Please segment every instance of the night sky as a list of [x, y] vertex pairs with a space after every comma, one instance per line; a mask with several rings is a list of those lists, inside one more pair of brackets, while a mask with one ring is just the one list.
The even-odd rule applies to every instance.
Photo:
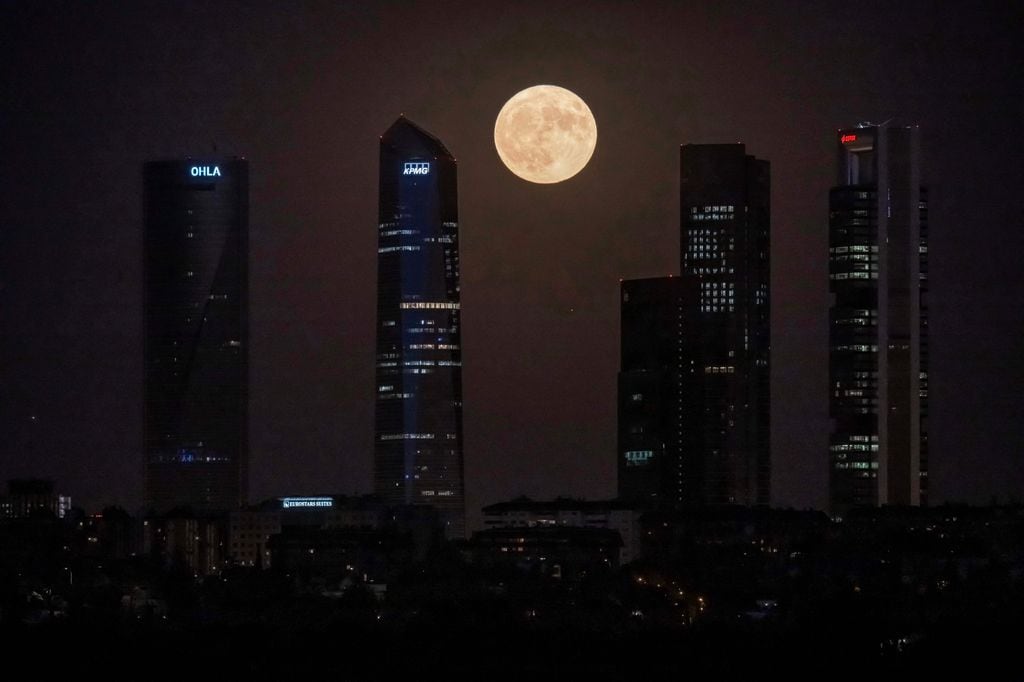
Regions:
[[[442, 139], [459, 161], [467, 507], [472, 521], [481, 505], [518, 495], [614, 496], [619, 279], [678, 273], [679, 144], [740, 141], [772, 167], [773, 504], [824, 507], [827, 499], [827, 196], [836, 172], [835, 129], [865, 121], [921, 124], [924, 180], [930, 189], [931, 337], [931, 475], [933, 499], [984, 502], [1024, 493], [1024, 237], [1024, 28], [1018, 3], [913, 2], [569, 3], [532, 3], [99, 3], [3, 2], [0, 22], [0, 477], [48, 476], [87, 509], [112, 501], [133, 509], [142, 502], [141, 165], [145, 160], [218, 152], [247, 157], [251, 164], [251, 499], [285, 493], [368, 492], [372, 485], [378, 138], [401, 112]], [[496, 112], [515, 91], [542, 82], [568, 87], [586, 100], [598, 122], [598, 144], [589, 166], [565, 184], [535, 185], [514, 177], [499, 161], [491, 140]]]

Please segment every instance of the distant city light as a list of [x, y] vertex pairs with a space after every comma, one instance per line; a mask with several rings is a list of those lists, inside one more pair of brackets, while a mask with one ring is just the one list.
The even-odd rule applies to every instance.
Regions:
[[299, 508], [320, 508], [333, 506], [333, 498], [329, 497], [281, 497], [282, 509]]

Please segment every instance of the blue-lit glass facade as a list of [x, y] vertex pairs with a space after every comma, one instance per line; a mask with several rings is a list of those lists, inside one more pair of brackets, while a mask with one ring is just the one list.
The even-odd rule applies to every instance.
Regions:
[[381, 137], [379, 191], [375, 453], [374, 464], [375, 491], [388, 505], [431, 505], [438, 510], [450, 537], [463, 537], [465, 532], [463, 469], [461, 319], [456, 160], [437, 138], [402, 117]]
[[157, 513], [184, 506], [200, 512], [235, 509], [245, 503], [248, 451], [248, 162], [233, 158], [199, 158], [146, 163], [144, 169], [144, 434], [146, 505]]

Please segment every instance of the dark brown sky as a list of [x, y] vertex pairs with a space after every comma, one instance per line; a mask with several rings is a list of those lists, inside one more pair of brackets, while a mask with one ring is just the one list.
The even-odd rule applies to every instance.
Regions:
[[[533, 3], [66, 3], [4, 2], [0, 18], [0, 477], [47, 475], [88, 507], [112, 500], [133, 507], [141, 501], [141, 162], [220, 149], [251, 161], [251, 473], [254, 498], [287, 492], [368, 491], [371, 473], [377, 138], [401, 112], [443, 139], [459, 160], [463, 279], [466, 472], [470, 510], [513, 494], [607, 496], [614, 492], [615, 377], [618, 348], [617, 280], [678, 271], [678, 144], [743, 141], [750, 152], [773, 163], [773, 500], [779, 505], [824, 506], [827, 468], [827, 191], [834, 178], [834, 129], [864, 120], [921, 124], [925, 179], [931, 188], [933, 489], [937, 500], [1020, 496], [1024, 488], [1024, 277], [1020, 276], [1024, 223], [1024, 64], [1018, 3], [905, 2], [567, 3]], [[554, 83], [582, 95], [597, 117], [599, 137], [592, 163], [570, 182], [552, 186], [528, 185], [504, 169], [493, 150], [492, 125], [499, 108], [519, 88]]]

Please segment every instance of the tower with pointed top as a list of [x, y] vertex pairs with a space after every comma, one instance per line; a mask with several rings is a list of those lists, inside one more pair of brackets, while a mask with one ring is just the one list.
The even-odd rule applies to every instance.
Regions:
[[437, 509], [450, 538], [465, 536], [463, 465], [461, 319], [456, 160], [440, 140], [402, 116], [384, 134], [380, 139], [374, 480], [375, 492], [390, 505], [430, 505]]

